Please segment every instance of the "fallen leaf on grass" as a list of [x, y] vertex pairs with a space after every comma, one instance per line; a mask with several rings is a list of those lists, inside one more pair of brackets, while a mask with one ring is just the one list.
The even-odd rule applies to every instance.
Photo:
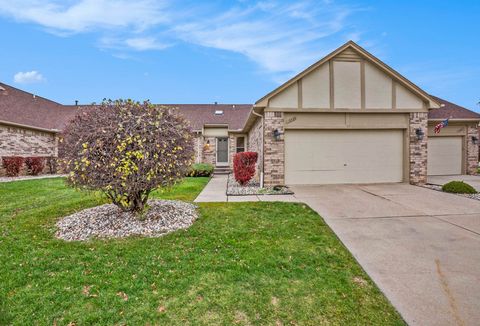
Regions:
[[117, 293], [117, 297], [118, 296], [124, 300], [124, 301], [128, 301], [128, 295], [125, 293], [121, 291]]
[[271, 300], [271, 304], [274, 306], [278, 306], [279, 302], [279, 299], [275, 297], [272, 297]]
[[90, 295], [90, 291], [91, 287], [90, 285], [87, 285], [83, 287], [82, 294], [86, 296], [89, 296]]
[[353, 278], [353, 282], [361, 286], [365, 286], [368, 285], [368, 282], [364, 279], [360, 277], [357, 276]]
[[92, 287], [93, 286], [87, 285], [89, 286], [84, 286], [83, 291], [82, 289], [82, 294], [88, 297], [98, 297], [98, 294], [90, 293], [90, 291]]

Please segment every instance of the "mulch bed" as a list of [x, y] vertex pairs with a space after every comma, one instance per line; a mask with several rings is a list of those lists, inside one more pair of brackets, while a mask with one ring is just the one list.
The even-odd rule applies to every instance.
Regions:
[[187, 228], [192, 225], [197, 218], [196, 206], [185, 202], [172, 200], [148, 200], [149, 207], [146, 213], [140, 218], [129, 212], [124, 212], [116, 206], [112, 204], [107, 204], [83, 210], [63, 218], [57, 222], [58, 231], [55, 234], [57, 238], [69, 241], [85, 241], [94, 238], [122, 238], [130, 236], [158, 237], [177, 230]]

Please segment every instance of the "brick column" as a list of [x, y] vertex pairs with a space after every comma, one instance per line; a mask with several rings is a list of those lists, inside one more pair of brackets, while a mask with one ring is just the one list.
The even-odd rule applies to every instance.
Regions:
[[209, 163], [215, 165], [216, 165], [216, 138], [214, 137], [203, 137], [203, 143], [202, 162], [205, 163]]
[[467, 143], [466, 150], [466, 173], [470, 175], [476, 175], [478, 167], [478, 155], [479, 151], [478, 144], [473, 144], [472, 137], [479, 138], [478, 129], [475, 125], [468, 125], [467, 128], [467, 140], [466, 138]]
[[[428, 132], [427, 128], [428, 122], [428, 113], [424, 112], [416, 112], [414, 113], [410, 113], [409, 130], [409, 153], [410, 157], [409, 176], [409, 183], [415, 185], [421, 185], [426, 183], [427, 179], [427, 150]], [[424, 136], [422, 140], [417, 139], [416, 131], [419, 127], [424, 132]]]
[[[284, 116], [282, 112], [265, 112], [264, 117], [264, 185], [266, 186], [285, 185], [285, 177], [284, 173], [285, 163], [284, 128]], [[277, 128], [281, 135], [279, 140], [274, 140], [273, 135], [273, 131]]]
[[231, 134], [229, 136], [229, 149], [228, 147], [229, 155], [229, 165], [230, 169], [233, 169], [233, 162], [234, 156], [236, 153], [236, 139], [235, 135]]

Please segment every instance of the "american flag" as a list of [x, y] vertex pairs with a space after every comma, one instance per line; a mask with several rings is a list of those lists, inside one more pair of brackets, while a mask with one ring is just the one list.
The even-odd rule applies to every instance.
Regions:
[[448, 126], [449, 119], [447, 117], [447, 119], [442, 121], [435, 126], [434, 129], [434, 133], [436, 134], [440, 133], [441, 129], [447, 126]]

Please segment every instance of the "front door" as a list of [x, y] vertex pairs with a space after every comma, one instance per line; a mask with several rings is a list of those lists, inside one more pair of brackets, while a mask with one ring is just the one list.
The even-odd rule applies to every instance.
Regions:
[[217, 165], [220, 166], [224, 165], [224, 166], [228, 165], [228, 138], [217, 138]]

